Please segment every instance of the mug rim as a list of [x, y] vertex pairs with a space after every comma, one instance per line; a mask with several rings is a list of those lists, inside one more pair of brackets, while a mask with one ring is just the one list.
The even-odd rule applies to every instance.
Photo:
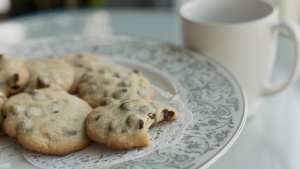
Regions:
[[[277, 18], [278, 16], [278, 8], [274, 5], [270, 3], [262, 1], [256, 0], [251, 0], [246, 2], [249, 3], [258, 3], [263, 4], [268, 6], [272, 9], [269, 13], [262, 17], [256, 18], [258, 19], [253, 19], [245, 21], [233, 22], [228, 23], [211, 21], [207, 21], [203, 20], [199, 21], [196, 21], [192, 19], [188, 18], [186, 14], [184, 14], [183, 10], [186, 10], [187, 6], [192, 4], [196, 4], [204, 2], [221, 1], [219, 0], [191, 0], [184, 3], [180, 6], [179, 12], [181, 19], [192, 23], [197, 25], [201, 25], [220, 26], [235, 26], [249, 24], [258, 23], [267, 20], [277, 14]], [[246, 3], [245, 1], [237, 0], [220, 0], [223, 1], [237, 2], [242, 3], [240, 2]]]

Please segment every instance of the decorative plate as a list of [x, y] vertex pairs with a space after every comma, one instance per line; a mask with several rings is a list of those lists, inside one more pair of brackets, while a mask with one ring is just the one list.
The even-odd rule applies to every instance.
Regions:
[[[209, 166], [225, 152], [233, 143], [240, 133], [244, 125], [246, 118], [246, 105], [243, 93], [240, 87], [233, 77], [222, 67], [210, 59], [202, 55], [186, 49], [182, 47], [172, 45], [161, 42], [136, 38], [120, 36], [73, 36], [71, 37], [59, 37], [44, 39], [40, 39], [24, 42], [16, 46], [1, 49], [4, 53], [25, 58], [48, 56], [60, 56], [66, 53], [77, 51], [93, 52], [103, 55], [109, 59], [114, 60], [125, 67], [142, 69], [143, 72], [158, 89], [175, 97], [179, 97], [185, 107], [191, 111], [193, 116], [193, 120], [185, 130], [181, 139], [173, 145], [167, 148], [161, 148], [149, 154], [133, 160], [107, 166], [101, 166], [101, 168], [125, 169], [140, 168], [200, 168]], [[85, 161], [78, 161], [78, 165], [83, 166]], [[59, 168], [59, 166], [48, 166], [51, 168]], [[26, 161], [21, 158], [17, 158], [18, 161]], [[4, 165], [10, 162], [3, 162]]]

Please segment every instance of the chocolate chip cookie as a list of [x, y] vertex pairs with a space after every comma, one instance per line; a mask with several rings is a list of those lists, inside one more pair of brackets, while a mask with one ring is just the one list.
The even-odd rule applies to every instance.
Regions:
[[30, 90], [42, 88], [51, 86], [52, 85], [56, 85], [67, 91], [70, 89], [74, 81], [75, 75], [75, 73], [73, 67], [67, 62], [63, 59], [59, 58], [47, 58], [43, 57], [45, 58], [36, 58], [26, 61], [26, 66], [28, 69], [30, 73], [30, 77], [29, 82], [26, 88], [25, 87], [25, 91], [30, 91]]
[[0, 92], [1, 92], [7, 96], [9, 96], [18, 93], [23, 90], [27, 83], [29, 78], [29, 73], [23, 61], [18, 58], [10, 57], [10, 58], [0, 54]]
[[148, 131], [151, 125], [157, 123], [164, 121], [173, 121], [177, 119], [178, 114], [176, 109], [162, 103], [157, 102], [153, 101], [140, 99], [130, 100], [116, 100], [110, 97], [106, 97], [99, 100], [100, 106], [96, 108], [87, 116], [86, 121], [86, 131], [88, 135], [93, 141], [97, 142], [102, 143], [112, 148], [117, 149], [129, 149], [137, 147], [144, 147], [150, 145], [150, 137]]
[[111, 67], [106, 69], [101, 69], [97, 71], [92, 71], [85, 73], [80, 82], [78, 86], [78, 91], [79, 97], [83, 99], [89, 103], [93, 107], [97, 107], [99, 104], [102, 97], [112, 97], [116, 99], [142, 98], [152, 100], [154, 97], [154, 91], [148, 79], [143, 76], [141, 72], [137, 70], [132, 70], [134, 71], [129, 70], [114, 68]]
[[79, 52], [77, 53], [71, 53], [64, 56], [62, 57], [69, 63], [74, 67], [75, 71], [75, 79], [73, 84], [70, 90], [70, 93], [76, 93], [77, 87], [80, 80], [84, 73], [88, 72], [86, 71], [97, 70], [106, 67], [108, 67], [107, 61], [102, 57], [96, 54], [92, 53], [83, 52]]
[[60, 88], [45, 88], [43, 89], [36, 89], [28, 92], [13, 96], [3, 105], [2, 112], [4, 118], [3, 127], [4, 131], [10, 136], [17, 139], [25, 148], [44, 154], [55, 155], [65, 155], [82, 149], [88, 146], [91, 141], [88, 137], [85, 131], [85, 117], [91, 112], [92, 108], [84, 101], [75, 96], [73, 96]]

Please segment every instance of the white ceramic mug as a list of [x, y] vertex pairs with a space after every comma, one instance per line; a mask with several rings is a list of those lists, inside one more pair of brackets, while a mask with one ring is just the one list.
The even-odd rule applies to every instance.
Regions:
[[[278, 12], [277, 8], [271, 5], [266, 2], [249, 0], [195, 0], [187, 2], [181, 6], [180, 11], [182, 26], [183, 39], [185, 46], [211, 57], [227, 68], [236, 78], [246, 93], [249, 110], [249, 115], [253, 114], [255, 109], [260, 101], [265, 96], [272, 95], [284, 89], [297, 79], [299, 70], [299, 56], [300, 42], [299, 44], [300, 35], [298, 25], [290, 21], [278, 21]], [[277, 35], [280, 30], [286, 30], [295, 44], [295, 53], [293, 69], [287, 81], [277, 86], [270, 85], [269, 80], [274, 64], [277, 41]]]

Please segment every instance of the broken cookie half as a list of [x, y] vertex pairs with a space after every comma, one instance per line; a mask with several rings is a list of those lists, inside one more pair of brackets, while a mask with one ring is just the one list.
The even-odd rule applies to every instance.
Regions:
[[177, 119], [178, 113], [176, 109], [168, 105], [161, 103], [153, 101], [141, 99], [129, 100], [116, 100], [110, 97], [105, 97], [100, 100], [100, 106], [96, 108], [87, 116], [86, 121], [86, 131], [88, 135], [93, 141], [104, 144], [114, 149], [128, 149], [140, 147], [144, 147], [150, 145], [150, 140], [149, 129], [153, 124], [165, 121], [173, 121]]

